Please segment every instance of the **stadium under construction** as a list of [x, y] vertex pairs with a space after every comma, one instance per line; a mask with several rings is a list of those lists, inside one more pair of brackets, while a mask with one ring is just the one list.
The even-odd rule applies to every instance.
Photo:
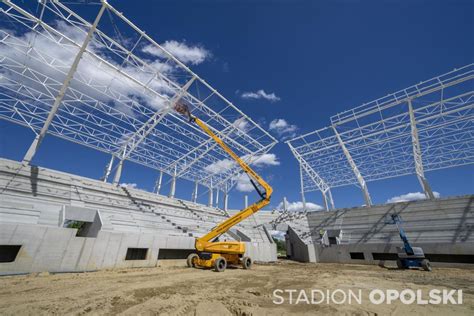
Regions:
[[[196, 241], [240, 212], [228, 207], [228, 200], [238, 181], [248, 172], [238, 163], [231, 162], [227, 150], [191, 121], [197, 117], [247, 166], [272, 151], [278, 140], [267, 131], [109, 3], [102, 1], [91, 17], [60, 1], [41, 1], [34, 12], [18, 1], [3, 1], [0, 6], [0, 118], [7, 124], [15, 124], [31, 130], [31, 144], [19, 162], [0, 156], [0, 275], [18, 275], [42, 272], [56, 273], [156, 267], [170, 259], [185, 259], [196, 252]], [[300, 167], [293, 172], [299, 179], [303, 211], [291, 212], [284, 201], [282, 209], [254, 210], [247, 219], [237, 221], [218, 234], [221, 241], [243, 243], [246, 256], [262, 267], [278, 262], [277, 246], [271, 232], [285, 232], [286, 259], [307, 263], [356, 264], [394, 266], [403, 245], [400, 229], [388, 222], [391, 215], [400, 216], [407, 241], [422, 249], [433, 268], [454, 267], [472, 268], [474, 261], [474, 195], [438, 197], [424, 173], [474, 164], [474, 63], [429, 79], [396, 92], [330, 117], [327, 126], [287, 140], [286, 145]], [[96, 179], [35, 165], [34, 159], [45, 137], [55, 137], [99, 151], [110, 158], [102, 178]], [[426, 199], [380, 204], [372, 203], [371, 183], [401, 176], [416, 178]], [[146, 167], [157, 175], [154, 190], [150, 192], [120, 184], [126, 161]], [[359, 187], [365, 205], [339, 209], [331, 192], [343, 186]], [[322, 197], [324, 210], [310, 211], [305, 205], [318, 191]], [[187, 200], [174, 196], [180, 181], [187, 181], [192, 189]], [[189, 108], [189, 119], [174, 110], [184, 102]], [[264, 202], [266, 197], [260, 186], [252, 182]], [[246, 202], [242, 209], [252, 209]]]

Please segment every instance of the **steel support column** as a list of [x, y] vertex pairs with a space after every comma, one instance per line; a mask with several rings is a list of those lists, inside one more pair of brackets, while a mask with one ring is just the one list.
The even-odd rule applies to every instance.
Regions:
[[303, 207], [303, 212], [306, 212], [306, 201], [304, 191], [303, 173], [303, 170], [301, 165], [301, 163], [299, 167], [300, 175], [300, 190]]
[[413, 150], [413, 156], [415, 164], [415, 171], [418, 179], [422, 188], [427, 199], [434, 199], [435, 197], [431, 188], [424, 174], [424, 171], [422, 159], [421, 147], [419, 142], [418, 131], [416, 124], [416, 120], [413, 108], [411, 98], [408, 101], [408, 106], [410, 119], [411, 129], [411, 134]]
[[195, 181], [195, 183], [192, 195], [192, 202], [197, 203], [198, 192], [198, 188], [199, 184], [198, 181]]
[[98, 13], [85, 38], [83, 43], [75, 57], [75, 58], [57, 95], [46, 120], [40, 131], [36, 136], [25, 155], [23, 159], [23, 164], [29, 164], [35, 155], [45, 136], [56, 114], [73, 77], [76, 71], [83, 54], [85, 51], [88, 45], [107, 6], [106, 1], [103, 1], [100, 9]]
[[158, 179], [155, 185], [155, 190], [156, 194], [160, 195], [160, 191], [162, 186], [163, 175], [163, 171], [160, 171]]
[[208, 206], [210, 207], [213, 207], [213, 189], [211, 185], [209, 188], [208, 202]]
[[332, 128], [338, 141], [340, 146], [354, 173], [361, 188], [364, 197], [365, 203], [367, 207], [371, 207], [372, 203], [370, 195], [368, 190], [367, 185], [363, 177], [353, 159], [350, 153], [346, 147], [335, 126], [332, 126]]
[[169, 196], [170, 198], [174, 198], [175, 194], [176, 187], [177, 171], [176, 166], [175, 168], [172, 177], [171, 183], [170, 185], [170, 189]]
[[115, 157], [114, 155], [111, 155], [111, 159], [108, 165], [107, 166], [103, 179], [103, 182], [107, 182], [108, 178], [110, 175], [112, 170], [113, 164]]
[[224, 192], [224, 196], [223, 201], [224, 199], [223, 204], [224, 202], [223, 209], [226, 213], [228, 209], [228, 201], [229, 195], [227, 190], [227, 186]]

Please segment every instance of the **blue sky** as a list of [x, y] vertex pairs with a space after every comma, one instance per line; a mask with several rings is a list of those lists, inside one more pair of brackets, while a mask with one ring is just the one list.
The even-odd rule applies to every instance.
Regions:
[[[307, 132], [329, 125], [329, 116], [421, 81], [473, 62], [474, 2], [470, 1], [266, 1], [145, 1], [138, 5], [129, 1], [109, 1], [133, 21], [159, 43], [175, 40], [190, 46], [197, 46], [208, 52], [205, 62], [190, 67], [267, 130], [271, 121], [282, 118], [290, 125], [294, 125], [298, 134]], [[99, 179], [109, 158], [101, 153], [48, 136], [34, 160], [35, 164]], [[298, 165], [285, 144], [281, 142], [272, 151], [278, 158], [280, 165], [263, 169], [263, 173], [275, 188], [273, 207], [285, 196], [292, 202], [300, 201]], [[468, 166], [426, 173], [432, 188], [443, 196], [472, 193], [474, 186], [474, 167]], [[31, 131], [0, 120], [0, 156], [20, 161], [33, 137]], [[382, 203], [394, 196], [421, 190], [415, 175], [368, 184], [374, 203]], [[139, 187], [151, 190], [157, 174], [128, 162], [123, 173], [123, 182], [137, 183]], [[357, 187], [347, 187], [333, 190], [336, 207], [363, 205], [362, 195]], [[243, 98], [242, 92], [257, 92], [274, 93], [278, 100]], [[189, 199], [192, 190], [188, 183], [178, 182], [177, 196]], [[242, 207], [243, 201], [242, 193], [232, 192], [229, 206], [236, 208]], [[312, 193], [307, 196], [308, 201], [321, 204], [320, 194]], [[206, 196], [201, 196], [201, 201], [205, 202]]]

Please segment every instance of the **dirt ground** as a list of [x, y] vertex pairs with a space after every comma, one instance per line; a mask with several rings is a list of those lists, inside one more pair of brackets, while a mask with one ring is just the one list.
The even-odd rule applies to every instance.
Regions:
[[[0, 277], [0, 315], [70, 314], [83, 315], [89, 314], [158, 315], [291, 315], [297, 314], [316, 315], [351, 314], [362, 315], [390, 314], [401, 315], [421, 314], [428, 315], [474, 315], [474, 269], [435, 268], [432, 272], [387, 269], [375, 266], [328, 264], [304, 264], [282, 261], [274, 264], [254, 265], [252, 270], [228, 269], [223, 273], [187, 268], [182, 261], [176, 266], [162, 266], [154, 268], [104, 271], [84, 273], [50, 274], [46, 273], [18, 276]], [[390, 304], [371, 304], [367, 296], [374, 288], [383, 289], [409, 289], [427, 291], [434, 289], [463, 289], [463, 301], [461, 305], [405, 305], [398, 300]], [[362, 305], [355, 302], [338, 305], [333, 303], [307, 304], [304, 300], [297, 304], [289, 304], [289, 297], [284, 295], [286, 302], [280, 305], [274, 303], [274, 289], [288, 289], [305, 290], [309, 296], [312, 289], [329, 290], [362, 290]]]

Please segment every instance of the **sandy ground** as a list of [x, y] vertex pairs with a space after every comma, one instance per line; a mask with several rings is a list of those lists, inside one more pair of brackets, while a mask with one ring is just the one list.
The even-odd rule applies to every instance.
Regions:
[[[375, 266], [328, 264], [304, 264], [283, 261], [270, 265], [254, 265], [252, 270], [228, 269], [223, 273], [186, 268], [181, 261], [179, 266], [163, 266], [155, 268], [103, 271], [90, 273], [50, 274], [45, 273], [32, 275], [0, 277], [0, 315], [70, 314], [83, 315], [87, 314], [162, 315], [285, 315], [293, 314], [320, 315], [344, 314], [349, 315], [384, 315], [388, 314], [403, 315], [419, 314], [423, 315], [474, 315], [474, 270], [438, 268], [431, 272], [388, 269]], [[398, 301], [391, 304], [374, 305], [369, 302], [368, 294], [373, 288], [386, 289], [410, 289], [426, 291], [433, 289], [463, 289], [463, 305], [406, 305]], [[285, 296], [286, 303], [279, 305], [272, 303], [276, 298], [273, 294], [274, 289], [303, 289], [310, 295], [312, 289], [331, 290], [362, 290], [363, 304], [355, 303], [338, 305], [333, 303], [307, 304], [303, 301], [298, 304], [288, 304], [288, 295]]]

